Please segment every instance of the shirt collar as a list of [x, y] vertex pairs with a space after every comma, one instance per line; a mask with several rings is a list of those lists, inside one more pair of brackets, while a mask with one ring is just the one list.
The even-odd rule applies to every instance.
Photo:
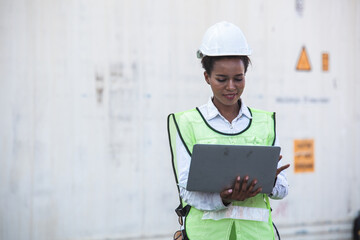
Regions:
[[[207, 110], [207, 115], [203, 117], [208, 121], [218, 116], [220, 116], [222, 117], [221, 113], [219, 112], [217, 108], [214, 104], [212, 100], [212, 97], [209, 98], [206, 108]], [[251, 114], [248, 108], [240, 98], [239, 100], [240, 105], [241, 103], [241, 108], [240, 108], [238, 116], [234, 119], [238, 119], [239, 118], [243, 115], [249, 119], [253, 119], [252, 118]]]

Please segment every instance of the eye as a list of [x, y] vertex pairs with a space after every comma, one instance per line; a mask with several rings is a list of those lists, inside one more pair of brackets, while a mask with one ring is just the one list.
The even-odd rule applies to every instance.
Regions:
[[243, 80], [243, 78], [236, 78], [233, 80], [238, 81], [239, 81], [239, 82]]
[[227, 80], [224, 78], [217, 78], [216, 80], [219, 82], [225, 82]]

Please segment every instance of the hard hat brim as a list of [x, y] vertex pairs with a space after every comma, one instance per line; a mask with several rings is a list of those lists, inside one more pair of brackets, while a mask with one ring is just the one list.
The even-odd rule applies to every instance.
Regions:
[[250, 56], [252, 52], [252, 50], [251, 49], [247, 49], [243, 51], [239, 52], [232, 52], [214, 53], [205, 53], [203, 52], [199, 49], [196, 54], [197, 54], [197, 58], [201, 59], [206, 56], [213, 56], [211, 57], [220, 56]]

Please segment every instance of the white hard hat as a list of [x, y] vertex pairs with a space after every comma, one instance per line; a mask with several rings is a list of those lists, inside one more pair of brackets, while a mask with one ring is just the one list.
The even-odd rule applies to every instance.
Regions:
[[197, 53], [197, 57], [201, 58], [205, 56], [232, 56], [243, 55], [247, 56], [251, 55], [252, 50], [247, 43], [246, 39], [243, 33], [240, 28], [233, 24], [228, 22], [223, 21], [215, 24], [209, 28], [206, 32], [204, 36], [201, 44]]

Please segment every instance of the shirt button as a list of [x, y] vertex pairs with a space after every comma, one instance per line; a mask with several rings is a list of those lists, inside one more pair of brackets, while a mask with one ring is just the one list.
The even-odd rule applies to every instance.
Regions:
[[230, 125], [230, 129], [233, 129], [233, 127], [234, 126]]

